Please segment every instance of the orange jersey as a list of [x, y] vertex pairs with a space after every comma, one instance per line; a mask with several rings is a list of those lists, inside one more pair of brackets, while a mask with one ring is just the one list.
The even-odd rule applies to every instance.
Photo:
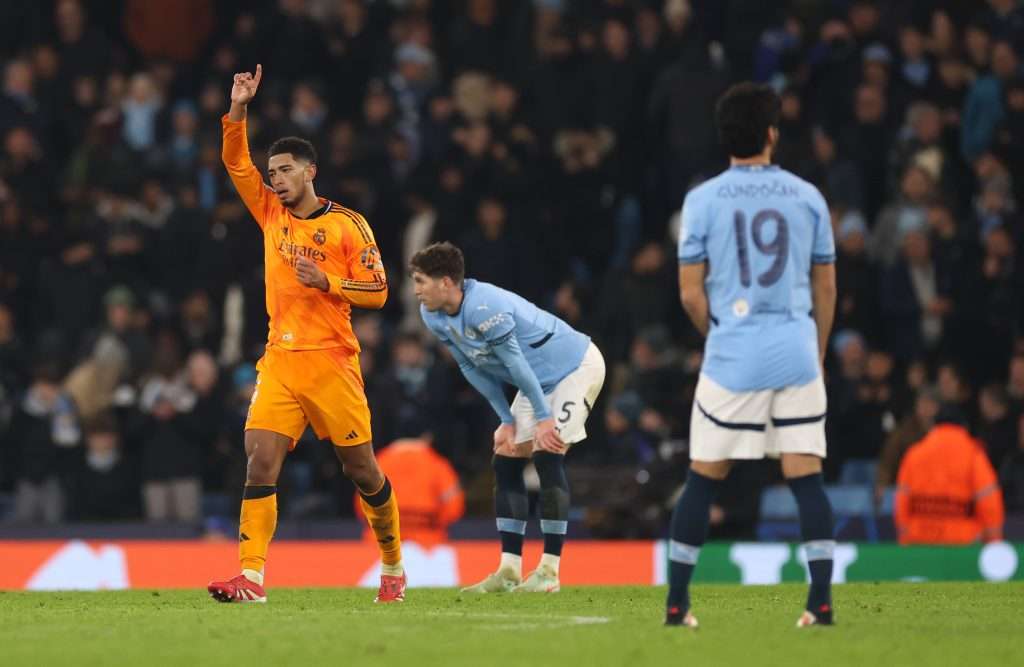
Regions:
[[[264, 239], [266, 302], [269, 319], [268, 345], [290, 350], [311, 350], [341, 347], [354, 354], [360, 350], [351, 326], [351, 306], [380, 309], [386, 300], [388, 290], [386, 277], [373, 234], [363, 215], [322, 198], [323, 208], [309, 218], [297, 218], [280, 201], [274, 192], [267, 187], [249, 155], [245, 120], [232, 123], [225, 114], [223, 118], [223, 162], [241, 198], [263, 231]], [[294, 267], [297, 257], [310, 258], [327, 276], [329, 287], [327, 292], [299, 284]]]
[[929, 432], [923, 440], [911, 447], [900, 464], [894, 513], [900, 544], [960, 544], [1001, 539], [1004, 516], [1003, 502], [995, 473], [983, 448], [963, 427], [941, 423]]

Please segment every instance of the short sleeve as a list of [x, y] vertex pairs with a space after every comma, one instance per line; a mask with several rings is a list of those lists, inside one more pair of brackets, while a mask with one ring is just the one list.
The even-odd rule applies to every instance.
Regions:
[[678, 259], [680, 264], [694, 264], [706, 261], [707, 257], [707, 217], [704, 203], [693, 193], [689, 193], [684, 201], [681, 214], [681, 222], [678, 251]]
[[515, 322], [511, 306], [498, 297], [489, 298], [486, 302], [467, 306], [471, 309], [467, 314], [467, 321], [477, 334], [489, 343], [496, 344], [506, 341], [514, 332]]
[[823, 196], [815, 188], [811, 205], [812, 213], [814, 217], [814, 235], [812, 251], [812, 264], [830, 264], [835, 262], [836, 257], [834, 239], [829, 209]]

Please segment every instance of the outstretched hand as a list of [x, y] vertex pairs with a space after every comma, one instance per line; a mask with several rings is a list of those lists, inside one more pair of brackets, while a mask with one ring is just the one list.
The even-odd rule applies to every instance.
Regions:
[[249, 72], [235, 73], [234, 76], [230, 97], [231, 102], [235, 104], [246, 105], [252, 100], [256, 93], [262, 77], [262, 65], [257, 63], [255, 75]]

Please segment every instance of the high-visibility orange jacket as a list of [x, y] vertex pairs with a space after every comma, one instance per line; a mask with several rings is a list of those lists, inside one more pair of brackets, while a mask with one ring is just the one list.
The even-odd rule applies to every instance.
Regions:
[[996, 475], [982, 446], [962, 427], [947, 423], [939, 423], [919, 442], [909, 449], [900, 466], [897, 482], [894, 517], [901, 544], [961, 544], [1002, 539], [1004, 505]]
[[[401, 539], [425, 546], [432, 546], [446, 541], [448, 526], [463, 516], [465, 509], [464, 494], [455, 471], [446, 459], [438, 453], [425, 441], [413, 439], [399, 439], [376, 454], [379, 466], [391, 482], [399, 505]], [[357, 517], [362, 515], [357, 493], [355, 500]], [[368, 528], [363, 537], [374, 540], [372, 532]]]

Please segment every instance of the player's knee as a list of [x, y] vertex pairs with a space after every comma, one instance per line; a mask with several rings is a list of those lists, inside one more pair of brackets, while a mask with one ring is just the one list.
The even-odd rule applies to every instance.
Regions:
[[247, 474], [246, 478], [247, 484], [254, 485], [269, 485], [276, 484], [278, 468], [274, 459], [257, 449], [247, 457]]
[[715, 480], [724, 480], [728, 475], [731, 468], [731, 461], [715, 461], [711, 462], [703, 461], [692, 461], [690, 469], [705, 477]]
[[802, 454], [792, 454], [784, 453], [781, 458], [781, 462], [783, 474], [786, 479], [790, 479], [812, 475], [822, 472], [822, 459], [814, 455]]
[[343, 472], [348, 479], [359, 488], [365, 490], [378, 487], [383, 480], [383, 475], [373, 458], [366, 459], [352, 460], [343, 462], [342, 466]]

